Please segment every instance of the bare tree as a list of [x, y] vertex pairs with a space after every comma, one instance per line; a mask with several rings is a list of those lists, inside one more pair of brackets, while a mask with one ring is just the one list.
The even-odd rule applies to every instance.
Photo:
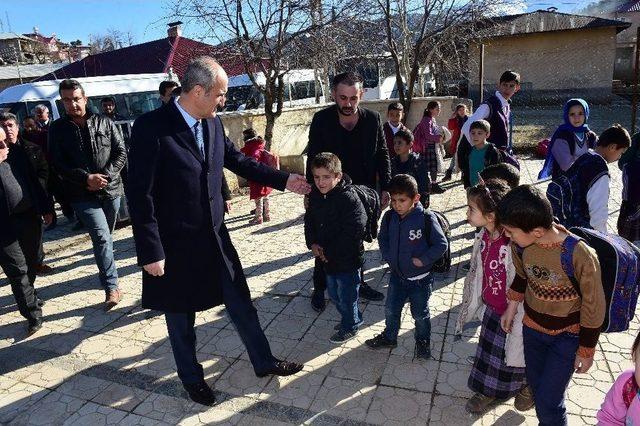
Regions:
[[509, 0], [472, 0], [464, 2], [457, 0], [375, 0], [380, 14], [386, 37], [386, 45], [394, 64], [399, 99], [404, 105], [406, 110], [410, 110], [412, 99], [418, 94], [422, 94], [423, 82], [422, 76], [426, 66], [430, 65], [434, 68], [443, 70], [447, 68], [447, 58], [453, 54], [460, 54], [461, 40], [467, 42], [474, 37], [476, 26], [486, 22], [489, 16], [508, 10], [506, 6], [513, 2]]
[[89, 40], [90, 52], [93, 54], [110, 51], [133, 45], [135, 42], [135, 38], [131, 30], [123, 31], [112, 28], [108, 28], [104, 34], [89, 34]]
[[[264, 97], [266, 122], [265, 137], [268, 149], [271, 145], [274, 126], [283, 109], [285, 85], [285, 75], [302, 64], [312, 62], [308, 56], [317, 49], [318, 34], [349, 13], [353, 12], [352, 5], [357, 2], [350, 0], [333, 0], [324, 4], [319, 0], [275, 0], [271, 1], [257, 0], [176, 0], [173, 7], [173, 15], [185, 21], [193, 20], [206, 25], [207, 30], [203, 37], [211, 37], [221, 42], [224, 63], [234, 59], [241, 63], [245, 72], [255, 87]], [[265, 77], [260, 81], [259, 74]]]

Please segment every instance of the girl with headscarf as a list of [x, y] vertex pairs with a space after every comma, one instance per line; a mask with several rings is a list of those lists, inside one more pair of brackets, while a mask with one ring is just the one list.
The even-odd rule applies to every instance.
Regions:
[[559, 175], [568, 170], [578, 157], [595, 147], [597, 140], [597, 135], [589, 129], [587, 124], [589, 116], [589, 106], [585, 100], [578, 98], [574, 98], [566, 102], [563, 113], [564, 123], [557, 128], [551, 139], [547, 156], [543, 168], [539, 174], [538, 178], [543, 179], [549, 177], [555, 178]]

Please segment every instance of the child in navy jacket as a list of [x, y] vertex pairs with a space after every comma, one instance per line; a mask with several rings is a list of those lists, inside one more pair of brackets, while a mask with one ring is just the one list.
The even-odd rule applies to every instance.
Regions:
[[385, 330], [379, 335], [365, 342], [370, 348], [387, 348], [397, 346], [397, 337], [399, 332], [401, 312], [408, 297], [410, 304], [411, 312], [415, 322], [415, 336], [416, 340], [415, 353], [418, 358], [426, 359], [430, 358], [430, 343], [431, 327], [428, 303], [433, 282], [431, 271], [433, 265], [447, 250], [447, 240], [434, 214], [423, 208], [419, 201], [420, 197], [415, 179], [408, 175], [400, 174], [393, 177], [389, 186], [392, 210], [388, 211], [383, 218], [378, 238], [382, 258], [389, 263], [391, 274], [385, 309]]

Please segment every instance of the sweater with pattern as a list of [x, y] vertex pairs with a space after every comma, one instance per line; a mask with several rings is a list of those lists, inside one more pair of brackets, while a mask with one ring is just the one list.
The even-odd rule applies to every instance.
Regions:
[[561, 262], [561, 253], [565, 249], [562, 243], [546, 246], [534, 244], [521, 251], [512, 243], [514, 265], [516, 270], [516, 276], [507, 297], [512, 300], [524, 301], [525, 315], [523, 323], [531, 328], [544, 333], [555, 335], [566, 331], [579, 334], [579, 345], [578, 354], [583, 357], [593, 357], [605, 314], [605, 296], [601, 281], [600, 265], [595, 251], [581, 241], [575, 247], [572, 257], [574, 268], [574, 275], [579, 285], [579, 292], [564, 271]]

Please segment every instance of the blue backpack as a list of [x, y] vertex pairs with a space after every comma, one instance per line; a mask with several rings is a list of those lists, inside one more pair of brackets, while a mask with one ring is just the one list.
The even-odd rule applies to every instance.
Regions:
[[594, 153], [589, 152], [580, 156], [568, 170], [553, 179], [549, 184], [546, 194], [551, 204], [554, 216], [557, 222], [567, 227], [590, 227], [590, 219], [587, 201], [587, 194], [592, 185], [601, 177], [608, 174], [608, 169], [604, 160]]
[[601, 332], [616, 332], [628, 330], [630, 321], [634, 318], [640, 287], [640, 279], [639, 266], [640, 252], [635, 246], [625, 239], [616, 235], [604, 234], [595, 230], [575, 227], [569, 229], [570, 233], [563, 243], [561, 262], [564, 271], [571, 281], [576, 291], [580, 294], [579, 284], [574, 276], [573, 253], [576, 245], [579, 241], [583, 241], [595, 250], [600, 263], [601, 273], [601, 279], [606, 301], [605, 319], [601, 328]]

